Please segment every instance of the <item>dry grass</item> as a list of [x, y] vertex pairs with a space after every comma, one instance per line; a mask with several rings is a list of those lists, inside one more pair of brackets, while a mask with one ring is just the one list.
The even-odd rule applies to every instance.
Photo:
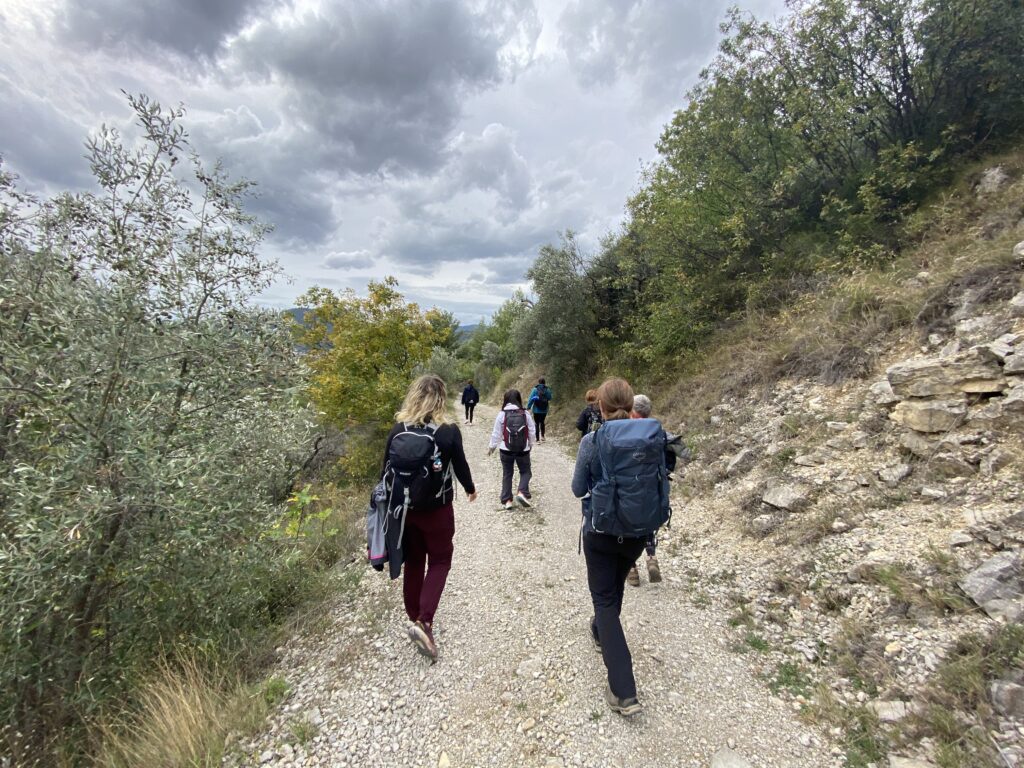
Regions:
[[840, 729], [843, 734], [841, 738], [848, 768], [864, 768], [882, 763], [888, 751], [890, 740], [889, 735], [881, 726], [875, 714], [870, 710], [860, 705], [851, 706], [839, 701], [827, 685], [819, 684], [814, 691], [813, 703], [805, 710], [804, 715], [811, 722]]
[[190, 660], [174, 666], [162, 665], [151, 679], [142, 686], [139, 695], [139, 707], [135, 717], [103, 727], [103, 750], [97, 763], [105, 768], [133, 768], [137, 766], [149, 766], [153, 768], [194, 768], [219, 765], [230, 720], [225, 717], [231, 698], [220, 681], [216, 681], [194, 661]]
[[98, 729], [102, 745], [95, 764], [98, 768], [211, 768], [220, 766], [232, 737], [252, 735], [261, 728], [269, 711], [288, 696], [288, 686], [282, 678], [271, 677], [256, 685], [250, 685], [208, 669], [194, 659], [161, 664], [151, 677], [140, 686], [133, 715], [105, 723]]
[[791, 546], [807, 546], [816, 544], [826, 537], [834, 533], [832, 527], [836, 520], [840, 519], [840, 513], [837, 506], [829, 506], [825, 508], [790, 517], [785, 526], [781, 528], [781, 541]]
[[[334, 569], [335, 563], [357, 559], [362, 545], [366, 488], [340, 488], [324, 482], [311, 489], [315, 500], [307, 505], [286, 535], [294, 538], [303, 557], [315, 567], [310, 576], [318, 578], [323, 594], [313, 596], [264, 637], [254, 638], [242, 655], [224, 660], [228, 667], [218, 669], [201, 658], [186, 658], [162, 663], [137, 689], [132, 705], [124, 714], [109, 718], [97, 726], [99, 749], [96, 765], [100, 768], [209, 768], [220, 765], [227, 745], [235, 735], [255, 733], [262, 725], [269, 710], [287, 696], [287, 684], [275, 677], [254, 685], [246, 682], [262, 674], [273, 659], [272, 649], [283, 632], [313, 632], [327, 624], [322, 602], [324, 594], [353, 593], [365, 568]], [[309, 729], [300, 724], [299, 732], [312, 739]]]
[[911, 717], [906, 736], [911, 743], [927, 738], [935, 743], [936, 761], [941, 768], [970, 768], [983, 765], [1001, 765], [997, 748], [988, 734], [997, 727], [999, 719], [989, 702], [988, 687], [990, 682], [1024, 665], [1024, 627], [1006, 624], [987, 635], [969, 635], [960, 639], [922, 695], [924, 708]]
[[832, 659], [834, 665], [841, 675], [851, 680], [856, 688], [873, 695], [886, 688], [894, 679], [891, 663], [884, 655], [885, 640], [876, 635], [873, 628], [862, 622], [848, 618], [841, 621], [841, 631], [833, 642]]
[[955, 568], [944, 570], [936, 569], [931, 576], [925, 577], [906, 564], [897, 564], [879, 569], [869, 575], [868, 581], [876, 583], [886, 588], [898, 607], [902, 607], [905, 612], [912, 608], [933, 611], [940, 614], [951, 613], [962, 613], [974, 610], [973, 606], [956, 584], [957, 572]]

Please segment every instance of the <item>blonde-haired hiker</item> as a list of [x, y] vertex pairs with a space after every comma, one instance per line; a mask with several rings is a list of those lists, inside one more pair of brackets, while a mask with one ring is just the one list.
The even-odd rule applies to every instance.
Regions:
[[440, 377], [430, 374], [418, 377], [411, 385], [387, 439], [382, 477], [387, 489], [390, 509], [397, 513], [402, 522], [399, 534], [404, 561], [403, 595], [405, 608], [411, 624], [408, 630], [409, 637], [421, 653], [436, 660], [438, 652], [432, 629], [433, 621], [451, 564], [455, 526], [453, 503], [455, 492], [453, 477], [462, 485], [471, 503], [476, 497], [476, 491], [464, 451], [461, 432], [449, 417], [446, 385]]
[[607, 671], [606, 699], [612, 710], [628, 717], [641, 711], [630, 653], [620, 620], [626, 575], [644, 548], [647, 538], [670, 518], [668, 475], [665, 465], [665, 433], [656, 419], [630, 419], [635, 394], [624, 379], [608, 379], [597, 391], [603, 422], [597, 430], [583, 435], [571, 484], [574, 495], [583, 500], [582, 548], [586, 559], [588, 585], [595, 610], [590, 629], [594, 641], [600, 648]]

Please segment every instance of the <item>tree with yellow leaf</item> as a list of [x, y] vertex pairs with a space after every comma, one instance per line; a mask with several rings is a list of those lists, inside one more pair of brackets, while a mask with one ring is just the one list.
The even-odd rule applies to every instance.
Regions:
[[332, 425], [346, 431], [364, 426], [374, 433], [388, 426], [399, 407], [415, 368], [428, 360], [434, 346], [444, 344], [448, 329], [414, 303], [407, 303], [399, 292], [396, 278], [388, 277], [380, 282], [369, 282], [367, 297], [358, 296], [354, 291], [335, 292], [321, 287], [312, 288], [300, 298], [301, 306], [309, 308], [297, 329], [298, 341], [308, 349], [307, 361], [311, 371], [309, 391], [311, 398]]

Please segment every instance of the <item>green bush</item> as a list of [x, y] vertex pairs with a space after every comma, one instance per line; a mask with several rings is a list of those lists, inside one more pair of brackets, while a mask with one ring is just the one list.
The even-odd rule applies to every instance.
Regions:
[[234, 649], [251, 632], [279, 619], [298, 597], [298, 551], [293, 542], [265, 535], [281, 512], [308, 446], [312, 422], [297, 396], [304, 374], [297, 350], [277, 314], [254, 308], [249, 302], [277, 276], [277, 268], [256, 256], [266, 228], [241, 208], [249, 184], [229, 181], [221, 167], [204, 168], [190, 152], [180, 124], [181, 110], [166, 111], [142, 97], [130, 99], [142, 134], [137, 144], [106, 128], [87, 145], [99, 191], [36, 201], [18, 190], [14, 178], [0, 169], [0, 594], [0, 711], [6, 744], [16, 763], [47, 762], [57, 738], [73, 743], [75, 731], [101, 711], [121, 704], [138, 673], [158, 657], [188, 649], [212, 658]]
[[[774, 22], [761, 22], [737, 9], [730, 11], [719, 52], [661, 134], [658, 160], [644, 171], [640, 188], [629, 200], [622, 228], [606, 237], [594, 257], [584, 260], [571, 233], [559, 244], [542, 247], [528, 275], [537, 296], [534, 309], [519, 322], [534, 363], [560, 381], [586, 380], [598, 371], [614, 371], [641, 382], [674, 373], [706, 352], [713, 332], [742, 322], [749, 313], [777, 312], [796, 296], [812, 294], [832, 276], [887, 266], [912, 239], [904, 224], [923, 201], [949, 179], [963, 158], [1017, 141], [1024, 113], [1024, 19], [1019, 0], [936, 2], [932, 0], [807, 0]], [[821, 346], [801, 361], [780, 360], [781, 375], [813, 374], [834, 382], [872, 367], [873, 353], [841, 339], [820, 344], [810, 336], [811, 346]], [[850, 311], [857, 329], [884, 328], [903, 310], [850, 297]]]

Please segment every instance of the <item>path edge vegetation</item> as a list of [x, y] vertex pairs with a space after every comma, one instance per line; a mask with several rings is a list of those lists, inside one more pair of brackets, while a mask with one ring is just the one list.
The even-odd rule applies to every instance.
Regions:
[[[324, 602], [354, 594], [363, 571], [364, 505], [380, 459], [376, 437], [398, 407], [409, 378], [452, 345], [457, 324], [451, 314], [405, 303], [391, 278], [371, 284], [368, 299], [313, 290], [308, 321], [257, 306], [255, 298], [282, 273], [258, 251], [269, 228], [244, 209], [253, 184], [230, 179], [222, 165], [204, 166], [189, 144], [182, 107], [167, 109], [143, 95], [125, 95], [137, 121], [127, 136], [105, 126], [85, 142], [96, 189], [41, 200], [20, 188], [18, 179], [0, 164], [0, 589], [0, 752], [17, 766], [212, 766], [287, 696], [287, 683], [270, 674], [277, 647], [296, 632], [318, 631]], [[347, 370], [330, 364], [354, 350], [354, 334], [363, 334], [363, 355]]]

